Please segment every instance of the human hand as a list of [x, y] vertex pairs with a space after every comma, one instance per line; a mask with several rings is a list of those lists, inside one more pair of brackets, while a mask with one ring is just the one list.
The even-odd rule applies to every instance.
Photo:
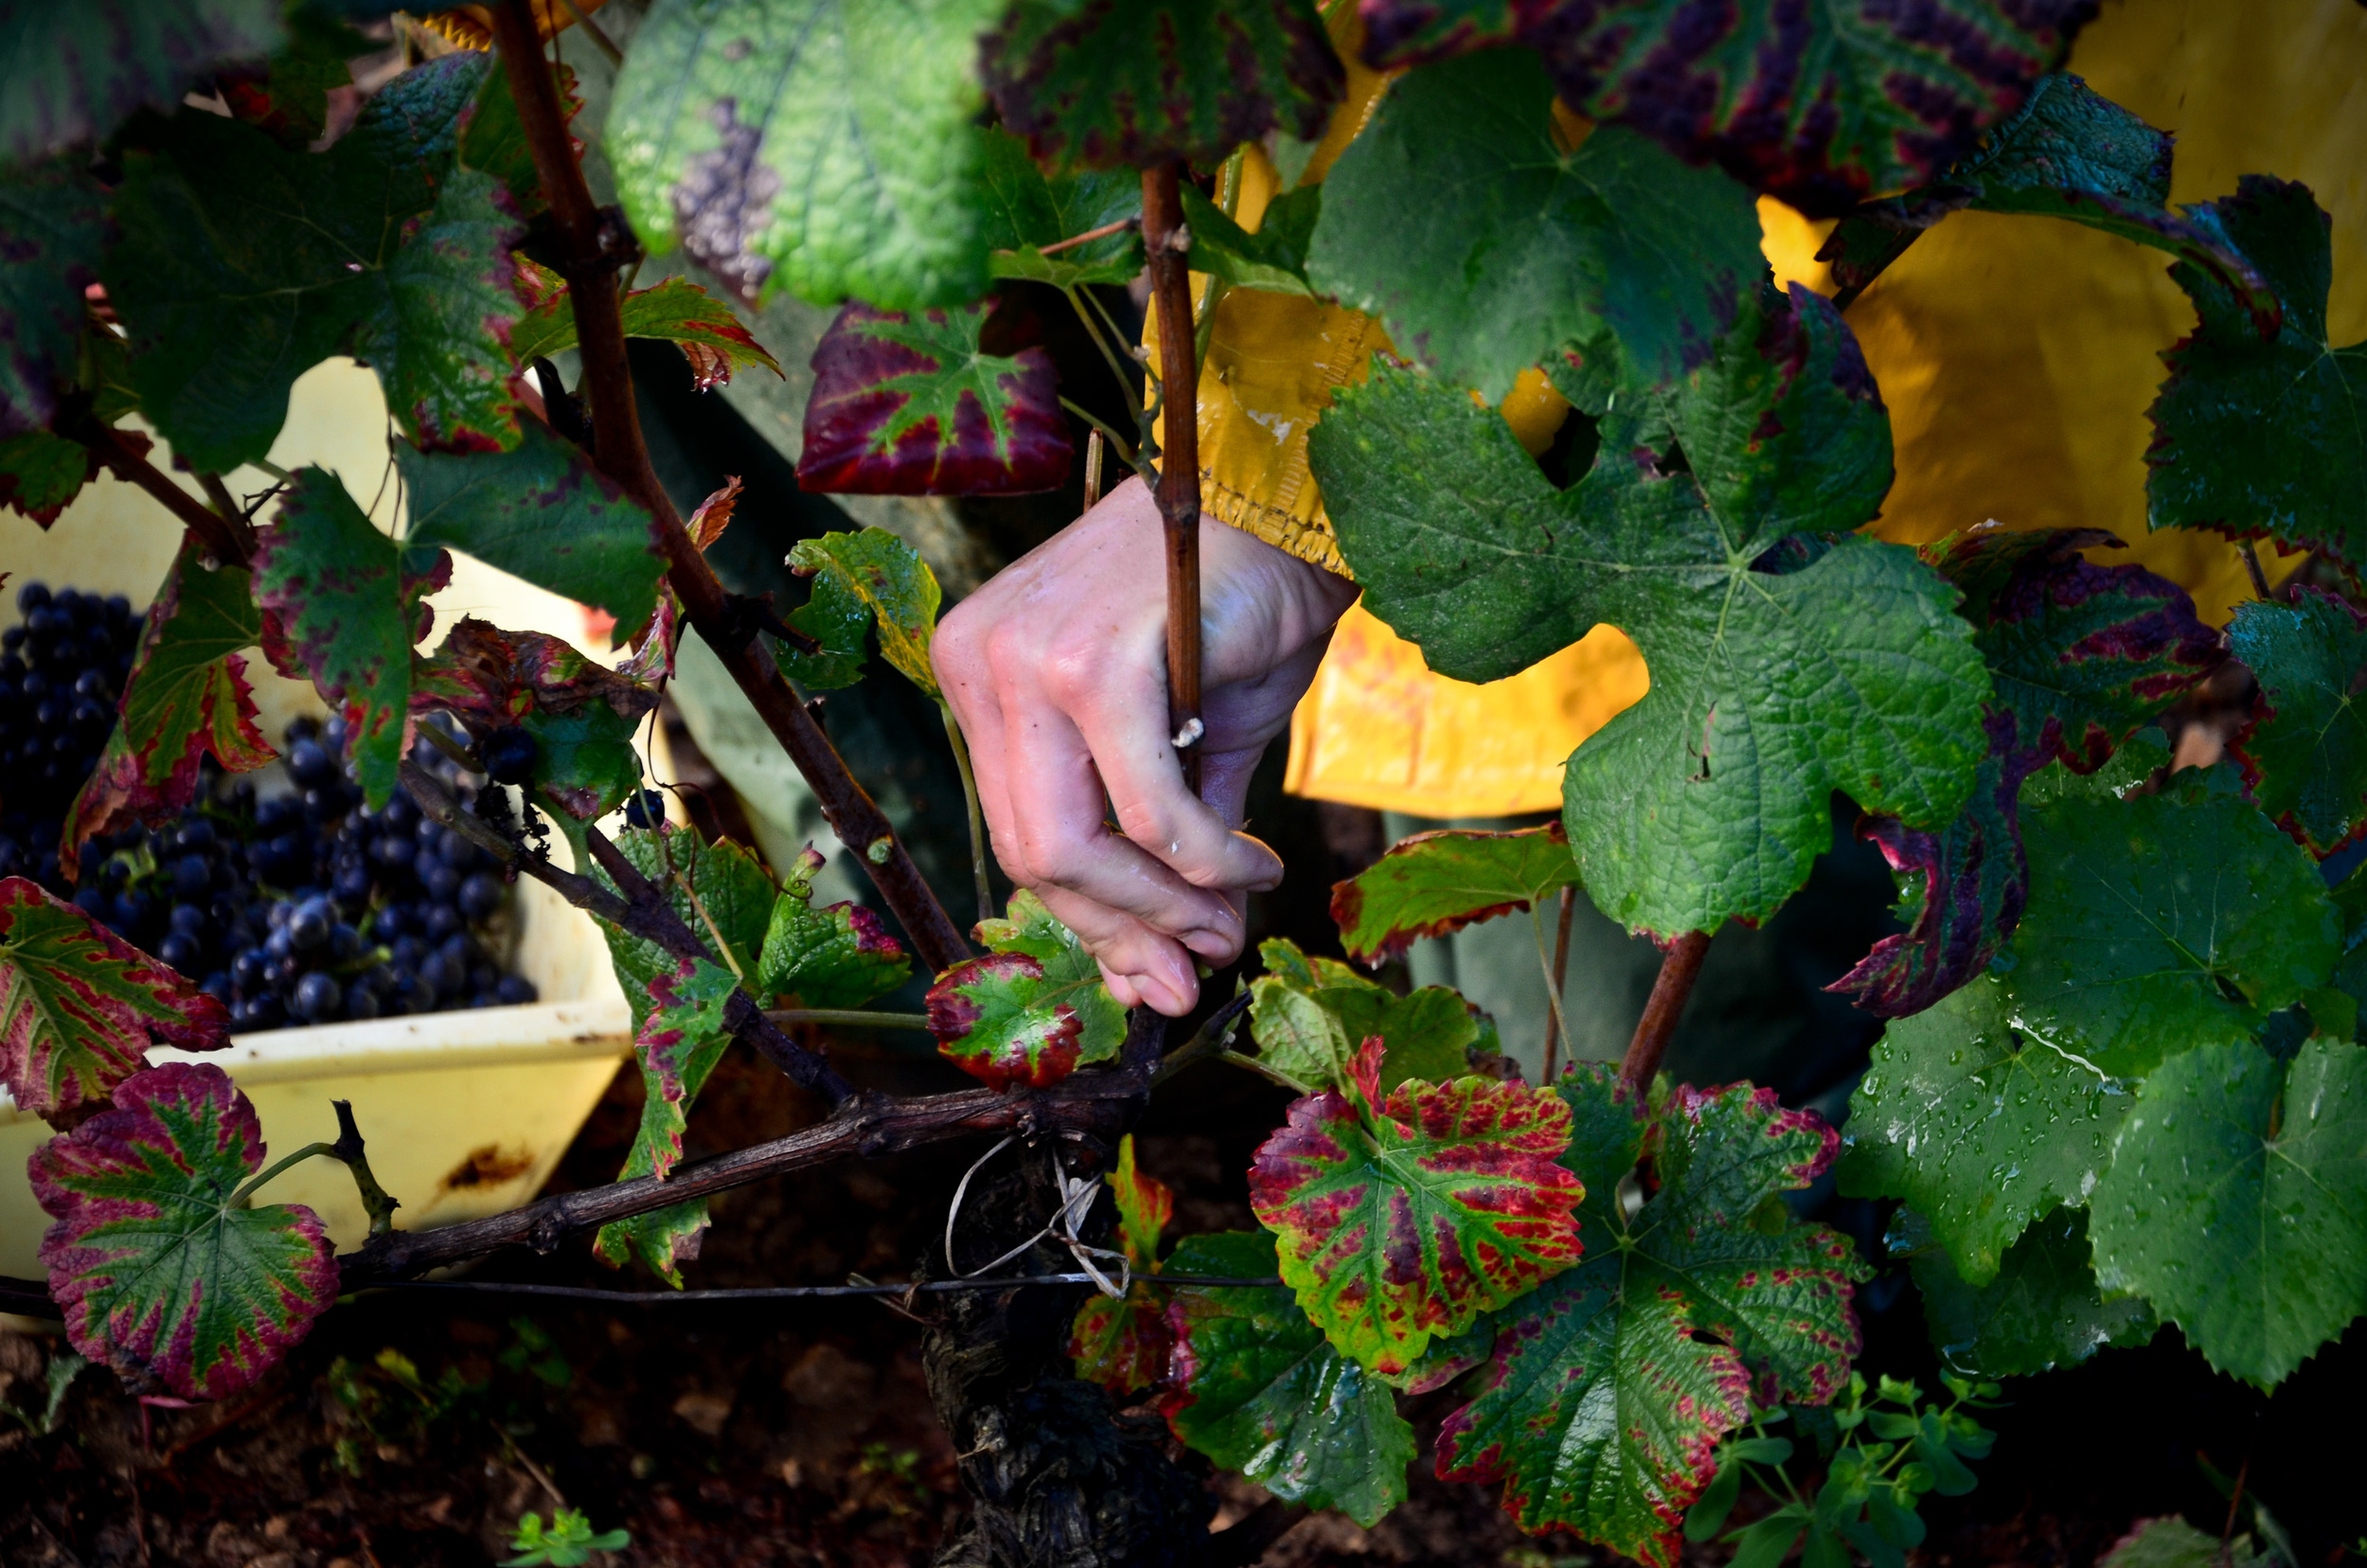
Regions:
[[1201, 794], [1186, 791], [1167, 726], [1164, 527], [1153, 497], [1139, 479], [1130, 479], [1057, 537], [1003, 571], [944, 618], [931, 646], [932, 663], [968, 741], [997, 860], [1015, 882], [1034, 889], [1095, 956], [1116, 999], [1181, 1017], [1198, 997], [1193, 956], [1221, 965], [1242, 949], [1246, 893], [1277, 883], [1283, 864], [1270, 847], [1239, 830], [1252, 771], [1312, 679], [1335, 622], [1358, 593], [1352, 582], [1205, 517], [1201, 525], [1203, 710]]

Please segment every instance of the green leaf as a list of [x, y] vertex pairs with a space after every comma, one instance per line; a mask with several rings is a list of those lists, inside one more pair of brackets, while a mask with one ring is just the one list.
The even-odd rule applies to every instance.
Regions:
[[330, 354], [348, 351], [378, 368], [391, 411], [415, 443], [506, 449], [519, 439], [505, 336], [523, 311], [508, 251], [524, 232], [492, 176], [452, 167], [459, 122], [487, 68], [486, 56], [463, 51], [406, 71], [369, 98], [353, 128], [325, 153], [288, 151], [256, 129], [193, 108], [153, 124], [152, 146], [127, 151], [116, 206], [122, 238], [107, 258], [104, 276], [131, 335], [142, 408], [183, 460], [220, 472], [265, 456], [284, 419], [294, 380]]
[[[456, 155], [462, 167], [481, 170], [499, 180], [519, 216], [531, 219], [542, 213], [547, 205], [534, 163], [530, 145], [505, 70], [489, 68], [464, 116]], [[552, 71], [562, 115], [570, 126], [582, 107], [576, 74], [570, 65], [554, 62]]]
[[0, 58], [9, 62], [10, 91], [0, 101], [0, 162], [27, 164], [103, 136], [141, 105], [172, 105], [210, 66], [228, 60], [259, 60], [275, 52], [284, 36], [281, 0], [75, 0], [70, 4], [28, 4], [13, 7], [0, 21]]
[[1441, 829], [1415, 834], [1396, 844], [1369, 868], [1335, 886], [1330, 909], [1350, 955], [1374, 967], [1405, 954], [1415, 939], [1439, 936], [1502, 915], [1531, 909], [1577, 880], [1576, 866], [1560, 823], [1503, 833], [1469, 829]]
[[788, 867], [781, 891], [773, 906], [756, 970], [755, 992], [762, 999], [793, 994], [801, 1006], [812, 1008], [857, 1008], [902, 984], [911, 974], [911, 963], [899, 942], [887, 933], [875, 911], [845, 901], [816, 909], [813, 905], [811, 881], [827, 863], [810, 845]]
[[[1176, 1336], [1173, 1385], [1160, 1404], [1179, 1440], [1224, 1469], [1236, 1470], [1283, 1500], [1314, 1508], [1337, 1508], [1368, 1528], [1407, 1498], [1407, 1469], [1416, 1453], [1413, 1428], [1397, 1414], [1390, 1388], [1333, 1347], [1281, 1289], [1267, 1287], [1182, 1287], [1172, 1292], [1168, 1317]], [[1187, 1238], [1170, 1261], [1174, 1273], [1222, 1277], [1255, 1277], [1275, 1272], [1274, 1239], [1264, 1232], [1230, 1232]]]
[[811, 690], [835, 690], [853, 686], [862, 678], [873, 615], [867, 603], [841, 573], [822, 572], [812, 578], [808, 602], [784, 616], [785, 623], [815, 639], [819, 650], [810, 653], [788, 642], [774, 641], [775, 658], [786, 675], [799, 686]]
[[2286, 1064], [2248, 1042], [2203, 1045], [2167, 1061], [2148, 1078], [2121, 1134], [2114, 1163], [2094, 1193], [2091, 1223], [2097, 1274], [2105, 1288], [2140, 1293], [2218, 1369], [2265, 1388], [2273, 1387], [2358, 1316], [2367, 1299], [2367, 1048], [2312, 1039]]
[[19, 436], [0, 437], [0, 501], [46, 529], [80, 492], [83, 485], [97, 478], [100, 466], [96, 454], [79, 443], [39, 430]]
[[1383, 1098], [1378, 1085], [1382, 1045], [1374, 1038], [1360, 1048], [1345, 1091], [1326, 1090], [1293, 1102], [1285, 1126], [1258, 1149], [1250, 1171], [1252, 1210], [1279, 1238], [1280, 1272], [1309, 1316], [1340, 1351], [1374, 1372], [1395, 1374], [1412, 1365], [1434, 1339], [1450, 1337], [1577, 1261], [1578, 1248], [1572, 1211], [1581, 1196], [1580, 1183], [1556, 1160], [1571, 1141], [1571, 1112], [1553, 1091], [1469, 1077], [1440, 1086], [1409, 1079]]
[[1343, 548], [1375, 615], [1422, 648], [1431, 668], [1462, 681], [1507, 676], [1575, 642], [1597, 622], [1616, 625], [1638, 644], [1651, 670], [1651, 691], [1580, 746], [1568, 763], [1564, 818], [1583, 882], [1599, 909], [1630, 927], [1666, 935], [1771, 916], [1830, 844], [1830, 793], [1920, 827], [1946, 823], [1964, 804], [1985, 740], [1977, 722], [1990, 685], [1953, 590], [1910, 550], [1846, 534], [1828, 548], [1814, 536], [1869, 521], [1891, 479], [1888, 424], [1847, 330], [1823, 300], [1801, 290], [1768, 297], [1659, 408], [1675, 432], [1621, 414], [1606, 420], [1595, 466], [1572, 489], [1557, 491], [1499, 416], [1453, 388], [1410, 371], [1380, 367], [1363, 387], [1344, 389], [1311, 438], [1310, 458]]
[[2271, 1551], [2251, 1552], [2251, 1536], [2242, 1533], [2224, 1544], [2219, 1537], [2208, 1534], [2175, 1515], [2140, 1521], [2099, 1561], [2099, 1568], [2269, 1568], [2281, 1561], [2289, 1561]]
[[[1531, 1532], [1558, 1526], [1658, 1568], [1676, 1562], [1684, 1513], [1717, 1470], [1718, 1443], [1748, 1418], [1753, 1401], [1824, 1404], [1844, 1385], [1859, 1339], [1849, 1307], [1852, 1282], [1867, 1275], [1843, 1238], [1824, 1227], [1792, 1223], [1779, 1195], [1806, 1186], [1830, 1164], [1839, 1141], [1812, 1114], [1783, 1111], [1771, 1092], [1739, 1085], [1705, 1094], [1680, 1086], [1658, 1114], [1646, 1113], [1610, 1064], [1577, 1066], [1556, 1086], [1575, 1115], [1570, 1157], [1587, 1186], [1579, 1215], [1586, 1259], [1499, 1315], [1495, 1354], [1483, 1391], [1440, 1428], [1441, 1478], [1504, 1484], [1507, 1509]], [[1630, 1220], [1625, 1213], [1620, 1181], [1648, 1146], [1659, 1185]]]
[[1092, 283], [1125, 285], [1141, 272], [1144, 261], [1138, 224], [1046, 257], [1040, 249], [1141, 214], [1141, 183], [1132, 169], [1045, 175], [1018, 138], [999, 129], [988, 133], [983, 183], [988, 205], [982, 238], [992, 250], [989, 266], [994, 276], [1041, 282], [1065, 289]]
[[258, 769], [276, 757], [257, 726], [258, 713], [240, 651], [259, 642], [260, 626], [248, 570], [214, 562], [194, 538], [186, 542], [148, 612], [135, 661], [125, 680], [118, 719], [97, 763], [69, 810], [62, 841], [71, 849], [136, 822], [161, 822], [177, 814], [196, 798], [205, 757], [231, 774]]
[[[703, 959], [684, 960], [653, 977], [641, 1002], [635, 1045], [646, 1087], [641, 1120], [619, 1180], [667, 1175], [681, 1160], [689, 1108], [733, 1039], [725, 1019], [726, 1007], [739, 988], [734, 972]], [[680, 1262], [696, 1256], [708, 1216], [704, 1200], [694, 1201], [602, 1226], [595, 1239], [594, 1254], [614, 1268], [635, 1256], [671, 1286], [681, 1289]]]
[[2322, 860], [2357, 835], [2367, 819], [2367, 722], [2354, 706], [2367, 677], [2367, 619], [2338, 597], [2318, 588], [2296, 587], [2290, 605], [2256, 599], [2238, 605], [2227, 630], [2232, 655], [2251, 668], [2261, 686], [2261, 717], [2234, 748], [2253, 800], [2283, 829]]
[[252, 577], [256, 602], [265, 614], [266, 647], [279, 646], [275, 663], [292, 663], [309, 674], [326, 701], [345, 714], [347, 724], [347, 751], [372, 810], [383, 805], [394, 791], [403, 748], [415, 628], [396, 543], [378, 531], [332, 472], [310, 467], [297, 471], [281, 497], [275, 526], [259, 531]]
[[141, 1072], [115, 1087], [114, 1107], [36, 1149], [28, 1164], [34, 1195], [53, 1220], [39, 1255], [76, 1350], [113, 1367], [133, 1392], [210, 1400], [250, 1386], [296, 1344], [337, 1295], [338, 1272], [330, 1245], [314, 1212], [298, 1204], [250, 1208], [231, 1203], [234, 1195], [262, 1166], [265, 1151], [254, 1108], [217, 1066], [173, 1063]]
[[2038, 1221], [2004, 1253], [1995, 1276], [1984, 1283], [1968, 1283], [1931, 1234], [1928, 1222], [1913, 1208], [1900, 1209], [1885, 1243], [1894, 1257], [1904, 1257], [1919, 1292], [1932, 1343], [1949, 1366], [1967, 1376], [1991, 1379], [2033, 1374], [2083, 1363], [2101, 1347], [2127, 1347], [2145, 1343], [2160, 1326], [2147, 1303], [2129, 1294], [2104, 1298], [2090, 1263], [2089, 1217], [2084, 1209], [2064, 1207]]
[[1042, 347], [1027, 347], [1011, 356], [985, 352], [981, 341], [991, 306], [888, 314], [850, 302], [826, 332], [812, 358], [815, 379], [806, 413], [797, 472], [800, 488], [810, 492], [965, 494], [1016, 494], [1053, 489], [1066, 481], [1073, 452], [1066, 416], [1059, 404], [1057, 369]]
[[1286, 938], [1271, 938], [1259, 946], [1268, 972], [1251, 982], [1251, 1020], [1258, 1067], [1307, 1094], [1348, 1088], [1355, 1051], [1367, 1040], [1379, 1038], [1384, 1045], [1379, 1090], [1384, 1095], [1411, 1078], [1440, 1083], [1470, 1073], [1469, 1049], [1481, 1042], [1484, 1017], [1448, 987], [1420, 987], [1402, 998], [1334, 959], [1308, 956]]
[[[57, 411], [62, 385], [73, 382], [87, 312], [85, 290], [98, 279], [98, 261], [110, 227], [106, 193], [82, 167], [88, 160], [69, 157], [0, 172], [0, 229], [8, 242], [0, 251], [0, 316], [9, 326], [0, 336], [0, 437], [44, 431]], [[9, 54], [12, 86], [23, 92], [22, 61]], [[75, 448], [76, 470], [83, 466], [84, 454]], [[7, 472], [22, 473], [21, 457]], [[19, 509], [31, 515], [33, 508], [19, 500]]]
[[2061, 73], [2040, 79], [2020, 108], [1992, 132], [1984, 149], [1961, 160], [1931, 187], [1864, 204], [1842, 220], [1818, 254], [1829, 261], [1844, 306], [1926, 229], [1950, 212], [1966, 209], [2059, 218], [2178, 256], [2205, 270], [2244, 302], [2263, 334], [2274, 332], [2282, 308], [2271, 289], [2245, 258], [2214, 235], [2168, 208], [2173, 139], [2091, 89], [2080, 77]]
[[2027, 1015], [2043, 1017], [2070, 1046], [2109, 1075], [2133, 1078], [2190, 1047], [2251, 1036], [2266, 1019], [2326, 979], [2340, 953], [2341, 927], [2315, 864], [2262, 815], [2230, 794], [2191, 783], [2176, 791], [2122, 801], [2067, 800], [2035, 810], [2024, 827], [2033, 875], [2030, 903], [2009, 950], [2018, 963], [2009, 984]]
[[1000, 0], [912, 0], [891, 7], [835, 0], [658, 0], [638, 30], [614, 89], [603, 138], [628, 218], [650, 251], [661, 255], [679, 245], [752, 303], [781, 288], [818, 305], [852, 296], [896, 311], [958, 305], [978, 297], [987, 283], [979, 175], [984, 156], [977, 37], [1002, 9]]
[[1057, 920], [1031, 890], [1014, 892], [1005, 919], [980, 921], [975, 934], [991, 950], [987, 956], [964, 961], [942, 971], [926, 996], [926, 1009], [941, 1055], [992, 1088], [1049, 1086], [1078, 1066], [1113, 1059], [1126, 1036], [1126, 1013], [1106, 988], [1098, 965], [1073, 932]]
[[1209, 274], [1228, 287], [1305, 295], [1312, 294], [1307, 276], [1307, 254], [1321, 209], [1323, 186], [1308, 186], [1276, 194], [1269, 203], [1257, 231], [1250, 232], [1188, 183], [1179, 187], [1182, 209], [1191, 239], [1190, 258], [1193, 270]]
[[1308, 139], [1321, 134], [1345, 79], [1313, 0], [1016, 0], [982, 45], [982, 71], [1001, 119], [1045, 166], [1140, 169], [1176, 160], [1213, 165], [1276, 128]]
[[1572, 151], [1551, 119], [1552, 84], [1532, 54], [1495, 50], [1415, 71], [1397, 83], [1328, 174], [1306, 265], [1313, 288], [1382, 320], [1399, 352], [1414, 355], [1454, 384], [1475, 386], [1491, 404], [1508, 393], [1517, 375], [1570, 344], [1611, 332], [1641, 383], [1664, 383], [1702, 361], [1766, 271], [1751, 194], [1719, 170], [1692, 168], [1632, 131], [1600, 127]]
[[[629, 291], [620, 302], [625, 336], [675, 342], [689, 361], [696, 388], [702, 391], [728, 383], [734, 370], [760, 366], [783, 376], [779, 364], [751, 334], [729, 306], [686, 278], [669, 277], [648, 288]], [[513, 362], [521, 365], [578, 346], [572, 298], [563, 290], [534, 307], [512, 330], [508, 347]]]
[[[573, 842], [580, 837], [579, 824], [591, 823], [622, 806], [642, 785], [641, 760], [632, 744], [639, 722], [604, 704], [593, 704], [568, 711], [541, 706], [522, 717], [519, 724], [536, 739], [537, 751], [531, 776], [535, 793], [566, 814], [555, 820]], [[583, 844], [577, 842], [578, 861], [581, 865]]]
[[797, 542], [789, 556], [789, 565], [801, 576], [826, 575], [839, 591], [861, 602], [875, 617], [881, 653], [891, 665], [933, 699], [942, 699], [928, 656], [942, 595], [933, 572], [911, 546], [883, 528], [868, 527], [854, 533], [829, 533]]
[[[1136, 1279], [1119, 1300], [1096, 1292], [1080, 1307], [1073, 1323], [1069, 1349], [1077, 1376], [1121, 1397], [1165, 1381], [1173, 1341], [1167, 1325], [1166, 1294]], [[1118, 1239], [1134, 1275], [1158, 1273], [1161, 1233], [1172, 1218], [1173, 1194], [1163, 1183], [1137, 1171], [1132, 1133], [1121, 1137], [1117, 1164], [1106, 1177], [1118, 1215]]]
[[2153, 527], [2209, 527], [2238, 536], [2271, 535], [2287, 546], [2323, 550], [2356, 573], [2367, 565], [2367, 523], [2356, 502], [2367, 483], [2367, 342], [2337, 348], [2328, 336], [2327, 303], [2332, 269], [2329, 220], [2303, 185], [2246, 174], [2234, 196], [2188, 210], [2194, 223], [2237, 249], [2271, 285], [2285, 305], [2281, 328], [2266, 342], [2242, 300], [2192, 262], [2173, 267], [2171, 276], [2193, 300], [2199, 320], [2194, 332], [2162, 356], [2171, 372], [2149, 414], [2156, 434], [2146, 454], [2149, 518]]
[[406, 489], [410, 521], [405, 545], [453, 547], [574, 600], [608, 611], [621, 635], [631, 635], [650, 620], [666, 566], [650, 514], [593, 466], [579, 449], [531, 420], [510, 452], [425, 453], [402, 444], [395, 456]]
[[1996, 1275], [2006, 1250], [2033, 1221], [2065, 1203], [2081, 1204], [2111, 1160], [2111, 1141], [2131, 1102], [2130, 1090], [2066, 1045], [2038, 1009], [2020, 1009], [2004, 982], [1984, 976], [1917, 1016], [1891, 1021], [1852, 1098], [1839, 1183], [1848, 1195], [1903, 1197], [1919, 1212], [1967, 1284], [1984, 1287]]
[[113, 1087], [145, 1066], [151, 1037], [185, 1049], [208, 1051], [228, 1045], [228, 1017], [221, 1002], [152, 957], [132, 947], [77, 907], [57, 899], [27, 878], [0, 879], [0, 1081], [18, 1109], [45, 1117], [105, 1098]]
[[1694, 163], [1713, 162], [1815, 217], [1840, 213], [1855, 200], [1928, 182], [1966, 149], [1975, 133], [2013, 113], [2039, 76], [2059, 62], [2090, 9], [2075, 0], [1951, 0], [1906, 9], [1867, 0], [1828, 0], [1806, 8], [1756, 3], [1703, 10], [1679, 0], [1604, 6], [1568, 0], [1515, 5], [1508, 0], [1366, 0], [1364, 58], [1380, 67], [1509, 42], [1538, 48], [1568, 105], [1593, 119], [1626, 122]]
[[284, 146], [298, 150], [322, 138], [329, 126], [329, 94], [352, 83], [349, 60], [374, 52], [373, 42], [333, 15], [299, 6], [289, 10], [289, 41], [263, 67], [246, 66], [216, 73], [214, 84], [233, 117], [268, 132]]
[[[630, 830], [614, 835], [617, 846], [643, 876], [665, 889], [676, 916], [710, 948], [719, 929], [728, 951], [728, 965], [745, 975], [756, 972], [756, 957], [764, 946], [777, 893], [761, 861], [729, 839], [703, 845], [695, 831], [669, 827]], [[659, 976], [675, 972], [677, 960], [663, 949], [612, 925], [601, 925], [619, 985], [632, 1009], [637, 1033], [648, 1019], [650, 987]], [[615, 892], [614, 882], [601, 871], [596, 877], [602, 886]]]

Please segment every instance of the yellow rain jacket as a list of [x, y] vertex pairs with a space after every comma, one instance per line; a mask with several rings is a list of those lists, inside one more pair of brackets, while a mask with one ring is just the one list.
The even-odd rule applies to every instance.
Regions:
[[[2141, 562], [2190, 589], [2204, 617], [2219, 624], [2251, 591], [2234, 548], [2212, 533], [2146, 531], [2145, 491], [2145, 413], [2165, 372], [2157, 355], [2192, 329], [2195, 315], [2161, 253], [2061, 221], [1966, 212], [1944, 219], [1877, 280], [1847, 312], [1891, 412], [1897, 476], [1872, 533], [1918, 544], [1994, 517], [2011, 528], [2104, 527], [2133, 546], [2113, 559]], [[2335, 222], [2330, 341], [2367, 338], [2367, 9], [2353, 0], [2109, 0], [2069, 62], [2099, 92], [2178, 137], [2172, 199], [2188, 204], [2233, 192], [2239, 173], [2267, 172], [2307, 183]], [[1286, 787], [1302, 795], [1434, 817], [1486, 816], [1557, 808], [1567, 754], [1647, 688], [1647, 673], [1633, 644], [1609, 625], [1521, 674], [1481, 686], [1445, 679], [1360, 605], [1347, 614], [1293, 723]], [[1344, 575], [1307, 460], [1307, 435], [1338, 385], [1361, 380], [1386, 334], [1368, 316], [1297, 296], [1235, 290], [1220, 296], [1198, 400], [1205, 513]], [[1348, 95], [1302, 178], [1318, 181], [1371, 116], [1388, 80], [1357, 64], [1355, 6], [1335, 4], [1329, 27], [1348, 71]], [[1829, 226], [1762, 198], [1763, 247], [1778, 280], [1831, 291], [1816, 251]], [[1532, 371], [1502, 405], [1514, 433], [1535, 453], [1548, 445], [1568, 406]], [[1272, 164], [1253, 149], [1245, 158], [1234, 215], [1254, 230], [1280, 184]], [[2265, 558], [2272, 580], [2300, 562]]]

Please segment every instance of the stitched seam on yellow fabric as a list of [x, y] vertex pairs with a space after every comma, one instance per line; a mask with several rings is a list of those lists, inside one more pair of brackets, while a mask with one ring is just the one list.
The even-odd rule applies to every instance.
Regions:
[[1237, 488], [1224, 484], [1210, 470], [1201, 470], [1202, 513], [1248, 533], [1293, 556], [1353, 580], [1353, 575], [1341, 556], [1332, 534], [1321, 521], [1310, 522], [1283, 508], [1260, 504]]

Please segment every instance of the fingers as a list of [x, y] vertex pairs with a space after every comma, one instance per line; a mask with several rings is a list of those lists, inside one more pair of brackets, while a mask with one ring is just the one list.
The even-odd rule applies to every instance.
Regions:
[[1130, 917], [1053, 886], [1038, 890], [1051, 913], [1076, 933], [1095, 956], [1113, 996], [1124, 1006], [1147, 1005], [1167, 1016], [1179, 1017], [1188, 1012], [1198, 1000], [1198, 977], [1191, 956], [1176, 942], [1154, 932]]

